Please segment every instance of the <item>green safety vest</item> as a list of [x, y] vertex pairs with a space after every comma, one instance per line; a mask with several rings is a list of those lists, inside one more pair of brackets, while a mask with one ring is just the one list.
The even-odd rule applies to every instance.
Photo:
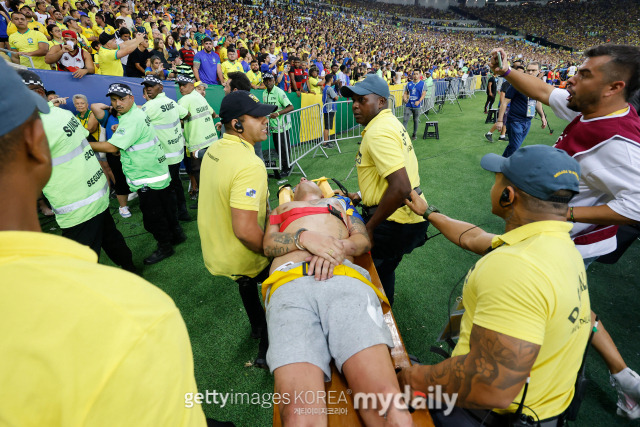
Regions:
[[185, 121], [184, 132], [187, 148], [189, 152], [194, 153], [209, 146], [214, 142], [218, 140], [218, 138], [212, 116], [213, 111], [204, 97], [194, 90], [189, 94], [184, 96], [179, 99], [178, 104], [187, 109], [191, 116]]
[[151, 120], [152, 125], [163, 148], [168, 165], [178, 164], [182, 161], [184, 154], [184, 139], [180, 121], [189, 113], [186, 109], [168, 97], [162, 92], [154, 99], [147, 101], [141, 108]]
[[61, 228], [69, 228], [87, 221], [106, 210], [109, 204], [109, 187], [103, 171], [89, 143], [86, 138], [89, 134], [78, 119], [69, 111], [56, 107], [49, 101], [50, 113], [40, 115], [48, 141], [52, 160], [52, 170], [51, 177], [42, 191], [49, 201], [56, 216], [56, 220]]
[[109, 141], [113, 145], [120, 149], [122, 166], [125, 177], [131, 191], [136, 191], [144, 187], [158, 190], [166, 188], [170, 182], [170, 177], [166, 157], [148, 116], [134, 104], [127, 113], [118, 117], [119, 121], [118, 128]]
[[[274, 86], [271, 91], [264, 90], [263, 95], [263, 103], [277, 106], [276, 111], [280, 111], [290, 105], [292, 105], [285, 92], [281, 88]], [[289, 130], [291, 127], [291, 118], [289, 114], [274, 119], [269, 119], [269, 132], [274, 133], [280, 133]]]

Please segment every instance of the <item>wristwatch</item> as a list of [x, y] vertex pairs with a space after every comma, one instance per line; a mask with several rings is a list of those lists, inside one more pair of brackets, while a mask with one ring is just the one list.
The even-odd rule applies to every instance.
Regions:
[[306, 250], [306, 249], [300, 242], [300, 236], [304, 231], [308, 231], [307, 229], [303, 228], [300, 229], [295, 232], [294, 237], [294, 243], [296, 247], [300, 250]]
[[440, 213], [440, 212], [437, 207], [436, 207], [433, 205], [429, 205], [426, 211], [423, 216], [424, 220], [428, 220], [428, 216], [432, 213]]

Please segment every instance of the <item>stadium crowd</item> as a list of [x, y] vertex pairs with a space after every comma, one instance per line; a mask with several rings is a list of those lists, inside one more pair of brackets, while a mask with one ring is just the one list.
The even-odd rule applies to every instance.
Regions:
[[499, 24], [518, 31], [523, 36], [528, 34], [546, 39], [550, 42], [570, 47], [580, 52], [591, 46], [603, 43], [609, 43], [640, 45], [640, 10], [636, 1], [632, 0], [598, 0], [585, 2], [555, 1], [542, 5], [533, 3], [512, 7], [473, 8], [469, 7], [465, 9], [469, 14], [495, 24]]
[[[428, 23], [404, 22], [400, 26], [386, 17], [364, 14], [358, 9], [359, 3], [350, 4], [353, 9], [330, 7], [320, 8], [310, 4], [270, 3], [269, 7], [251, 7], [233, 3], [217, 2], [209, 6], [174, 3], [168, 8], [155, 8], [152, 4], [116, 5], [115, 1], [104, 1], [100, 7], [90, 2], [76, 2], [73, 7], [67, 2], [50, 4], [40, 0], [33, 8], [15, 0], [2, 12], [3, 21], [0, 21], [0, 43], [20, 53], [12, 55], [12, 60], [29, 66], [32, 59], [36, 68], [74, 71], [76, 78], [90, 73], [120, 76], [142, 77], [147, 74], [157, 75], [161, 80], [192, 72], [193, 60], [203, 68], [223, 66], [222, 80], [215, 75], [205, 82], [209, 84], [222, 84], [226, 78], [226, 71], [249, 71], [253, 60], [258, 61], [258, 71], [282, 74], [287, 64], [294, 69], [293, 57], [299, 57], [301, 67], [307, 76], [311, 66], [318, 66], [320, 78], [331, 71], [331, 64], [345, 65], [346, 69], [338, 70], [352, 79], [359, 80], [368, 72], [376, 72], [384, 61], [383, 74], [400, 72], [401, 80], [407, 81], [415, 69], [432, 72], [434, 78], [462, 75], [464, 67], [473, 69], [476, 74], [483, 70], [486, 75], [486, 51], [496, 40], [468, 32], [436, 31]], [[550, 64], [550, 67], [577, 61], [578, 57], [560, 50], [545, 48], [511, 39], [500, 40], [511, 52], [520, 52], [524, 60]], [[279, 78], [279, 86], [288, 91], [290, 84]], [[236, 59], [227, 57], [230, 50], [236, 50]], [[401, 9], [391, 8], [387, 12]]]

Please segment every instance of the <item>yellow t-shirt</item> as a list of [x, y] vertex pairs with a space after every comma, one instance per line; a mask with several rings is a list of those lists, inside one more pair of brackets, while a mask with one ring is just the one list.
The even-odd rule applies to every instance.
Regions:
[[[573, 224], [557, 221], [540, 221], [521, 226], [503, 235], [494, 237], [492, 244], [494, 250], [478, 261], [468, 274], [463, 288], [463, 303], [466, 310], [462, 318], [460, 337], [452, 356], [468, 354], [471, 329], [475, 325], [528, 342], [542, 346], [531, 371], [531, 377], [525, 403], [535, 411], [540, 420], [558, 415], [566, 409], [572, 400], [577, 372], [580, 366], [590, 331], [591, 314], [586, 275], [583, 260], [569, 236]], [[496, 410], [496, 412], [515, 412], [522, 395], [521, 391], [507, 411]], [[533, 416], [532, 412], [525, 407], [524, 413]]]
[[0, 231], [0, 338], [2, 345], [3, 362], [0, 366], [0, 399], [3, 403], [3, 423], [16, 426], [37, 425], [129, 425], [133, 419], [136, 425], [206, 426], [206, 422], [200, 404], [190, 409], [185, 407], [184, 393], [197, 393], [191, 347], [186, 327], [177, 307], [164, 292], [139, 277], [122, 270], [98, 264], [96, 254], [88, 247], [59, 236], [34, 232]]
[[309, 76], [308, 81], [309, 92], [313, 94], [320, 94], [322, 93], [322, 89], [319, 85], [319, 78], [310, 77]]
[[235, 136], [225, 133], [223, 138], [210, 146], [202, 160], [200, 186], [198, 226], [205, 265], [211, 274], [225, 276], [236, 279], [241, 275], [254, 277], [269, 265], [269, 261], [264, 255], [249, 250], [235, 235], [232, 228], [231, 208], [258, 212], [258, 224], [264, 230], [268, 193], [267, 174], [264, 162], [257, 157], [252, 145]]
[[117, 57], [117, 52], [119, 51], [119, 47], [115, 50], [108, 49], [103, 46], [100, 49], [98, 53], [98, 59], [100, 66], [100, 74], [104, 75], [119, 76], [123, 76], [123, 69], [121, 61]]
[[261, 85], [263, 81], [262, 74], [260, 71], [254, 72], [253, 70], [249, 70], [246, 74], [249, 79], [249, 80], [252, 85], [259, 86]]
[[112, 26], [108, 25], [107, 26], [103, 28], [98, 25], [94, 25], [92, 29], [94, 38], [95, 37], [99, 37], [102, 32], [105, 32], [110, 35], [115, 34], [115, 30]]
[[[9, 46], [19, 52], [32, 52], [37, 51], [42, 43], [49, 45], [48, 41], [45, 35], [41, 32], [29, 29], [23, 34], [16, 31], [9, 36]], [[44, 55], [42, 56], [34, 56], [30, 57], [33, 61], [34, 67], [38, 69], [51, 70], [51, 66], [45, 63]], [[28, 67], [32, 67], [28, 57], [20, 56], [20, 64]]]
[[223, 63], [227, 61], [228, 53], [227, 54], [228, 50], [223, 46], [221, 47], [220, 47], [218, 55], [219, 55], [221, 63]]
[[221, 64], [221, 68], [223, 73], [224, 78], [227, 79], [228, 77], [228, 73], [233, 72], [244, 72], [244, 70], [240, 62], [236, 61], [233, 65], [230, 61], [227, 60]]
[[[386, 177], [402, 168], [406, 169], [412, 188], [419, 186], [420, 182], [418, 163], [411, 140], [406, 130], [389, 109], [385, 109], [372, 119], [362, 132], [362, 141], [356, 160], [359, 186], [362, 196], [362, 203], [367, 206], [377, 206], [388, 186]], [[400, 207], [386, 219], [399, 223], [418, 223], [424, 221], [422, 217], [411, 211], [407, 206]]]

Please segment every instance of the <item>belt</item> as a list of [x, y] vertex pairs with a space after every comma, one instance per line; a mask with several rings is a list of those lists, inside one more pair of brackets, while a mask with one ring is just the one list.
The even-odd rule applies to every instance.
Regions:
[[[500, 414], [492, 411], [484, 410], [463, 409], [472, 417], [481, 422], [483, 426], [490, 427], [510, 427], [515, 419], [515, 413]], [[538, 421], [530, 417], [523, 414], [521, 424], [515, 424], [518, 425], [536, 427], [558, 427], [563, 425], [562, 420], [562, 415], [553, 417]]]
[[[377, 209], [379, 205], [368, 206], [361, 204], [362, 211], [363, 217], [372, 217]], [[416, 191], [418, 195], [422, 194], [422, 189], [418, 186], [412, 189]]]
[[[274, 271], [262, 284], [262, 291], [263, 301], [268, 302], [272, 294], [281, 286], [287, 283], [302, 277], [307, 276], [308, 263], [304, 263], [299, 266], [286, 271]], [[386, 296], [371, 282], [355, 269], [343, 264], [334, 267], [333, 275], [337, 275], [351, 277], [359, 280], [371, 287], [381, 301], [383, 314], [390, 310], [390, 305]]]

